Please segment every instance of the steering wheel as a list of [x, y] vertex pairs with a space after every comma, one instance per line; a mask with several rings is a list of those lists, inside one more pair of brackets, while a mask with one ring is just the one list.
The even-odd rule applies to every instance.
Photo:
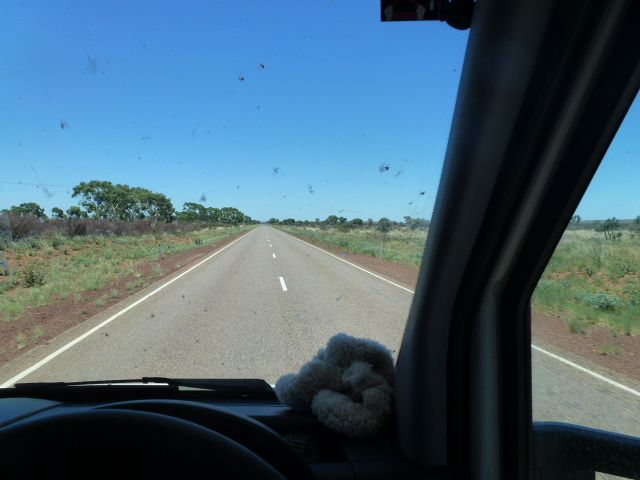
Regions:
[[182, 477], [197, 475], [212, 479], [241, 478], [286, 479], [284, 475], [258, 455], [239, 443], [215, 431], [182, 418], [138, 409], [125, 409], [117, 408], [101, 408], [69, 413], [49, 413], [24, 419], [0, 429], [0, 456], [3, 460], [3, 478], [29, 478], [37, 476], [83, 478], [90, 476], [103, 476], [147, 478], [157, 476], [163, 478], [172, 474]]
[[136, 400], [111, 403], [99, 408], [136, 410], [156, 413], [179, 418], [192, 422], [212, 430], [229, 438], [242, 445], [266, 461], [288, 479], [313, 480], [315, 476], [300, 454], [296, 451], [278, 434], [263, 424], [251, 418], [220, 407], [196, 402], [180, 400]]

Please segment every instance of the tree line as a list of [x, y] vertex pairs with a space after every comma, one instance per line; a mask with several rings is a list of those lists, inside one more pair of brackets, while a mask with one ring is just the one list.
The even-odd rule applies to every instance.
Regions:
[[605, 239], [614, 241], [622, 238], [622, 230], [626, 230], [630, 232], [631, 238], [636, 238], [640, 237], [640, 215], [632, 220], [622, 220], [615, 217], [611, 217], [603, 220], [584, 220], [578, 215], [574, 215], [569, 224], [569, 229], [591, 229], [602, 233]]
[[[70, 206], [66, 211], [58, 207], [51, 208], [51, 219], [76, 218], [90, 218], [114, 221], [150, 220], [156, 222], [170, 223], [174, 221], [198, 221], [225, 224], [258, 223], [235, 207], [214, 208], [191, 202], [185, 202], [182, 211], [176, 211], [171, 201], [166, 195], [140, 187], [134, 187], [124, 184], [114, 184], [110, 181], [93, 180], [86, 182], [82, 182], [73, 187], [71, 197], [79, 199], [79, 205]], [[35, 217], [41, 219], [49, 218], [42, 207], [34, 202], [25, 202], [2, 211], [21, 217]]]
[[393, 221], [386, 217], [383, 217], [376, 221], [368, 217], [366, 221], [360, 218], [354, 218], [350, 220], [343, 216], [329, 215], [326, 219], [322, 220], [316, 217], [315, 221], [307, 220], [298, 220], [291, 218], [280, 219], [274, 218], [269, 219], [267, 223], [276, 225], [317, 226], [336, 227], [342, 229], [346, 229], [367, 227], [371, 228], [374, 227], [383, 232], [387, 232], [393, 228], [405, 227], [414, 230], [426, 230], [429, 226], [429, 221], [423, 218], [419, 218], [408, 216], [404, 216], [404, 222]]

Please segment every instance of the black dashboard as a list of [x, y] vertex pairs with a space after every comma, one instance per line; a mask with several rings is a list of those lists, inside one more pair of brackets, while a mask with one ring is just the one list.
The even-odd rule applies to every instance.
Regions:
[[[49, 444], [57, 445], [61, 435], [81, 437], [80, 430], [95, 421], [108, 423], [110, 429], [114, 429], [117, 440], [108, 442], [100, 448], [110, 450], [110, 456], [121, 459], [120, 449], [137, 450], [140, 446], [125, 446], [127, 440], [140, 435], [144, 450], [150, 447], [152, 459], [175, 454], [175, 449], [164, 450], [153, 443], [170, 443], [152, 429], [131, 416], [142, 415], [154, 420], [154, 416], [175, 419], [197, 425], [238, 443], [265, 461], [285, 478], [351, 479], [362, 478], [424, 478], [425, 472], [414, 468], [401, 453], [391, 432], [376, 439], [358, 440], [341, 437], [321, 425], [309, 414], [297, 412], [280, 404], [272, 393], [266, 392], [255, 395], [169, 388], [147, 385], [112, 385], [95, 387], [86, 386], [52, 388], [39, 392], [27, 389], [5, 389], [0, 392], [0, 448], [3, 442], [3, 434], [25, 423], [51, 423]], [[115, 435], [88, 429], [84, 434], [84, 443], [92, 443]], [[67, 433], [63, 434], [56, 422], [60, 419], [77, 419]], [[17, 452], [11, 456], [19, 455], [22, 450], [34, 448], [29, 444], [18, 449], [14, 440], [5, 435], [7, 440]], [[211, 453], [197, 453], [201, 449], [194, 444], [189, 450], [190, 455], [211, 457]], [[79, 440], [63, 451], [85, 448]], [[438, 472], [430, 472], [429, 478], [444, 477]], [[171, 442], [178, 438], [169, 429]], [[100, 449], [92, 446], [90, 452]]]

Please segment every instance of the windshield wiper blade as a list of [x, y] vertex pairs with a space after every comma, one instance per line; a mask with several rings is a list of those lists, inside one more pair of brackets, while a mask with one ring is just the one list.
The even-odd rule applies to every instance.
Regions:
[[27, 382], [14, 384], [14, 387], [18, 389], [58, 389], [68, 387], [87, 386], [85, 387], [98, 386], [142, 386], [146, 385], [153, 386], [167, 386], [173, 388], [195, 389], [235, 393], [243, 393], [272, 392], [271, 386], [263, 380], [257, 379], [180, 379], [164, 377], [143, 377], [136, 379], [98, 380], [84, 381], [60, 382]]

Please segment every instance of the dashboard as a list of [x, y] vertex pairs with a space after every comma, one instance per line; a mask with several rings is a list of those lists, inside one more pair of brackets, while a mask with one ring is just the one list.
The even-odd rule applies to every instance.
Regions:
[[[7, 452], [6, 448], [15, 448], [18, 456], [22, 450], [33, 450], [34, 446], [28, 443], [19, 449], [7, 433], [24, 424], [50, 424], [50, 443], [56, 445], [67, 437], [84, 437], [62, 451], [82, 449], [85, 443], [102, 442], [111, 455], [125, 460], [121, 451], [139, 450], [139, 459], [149, 449], [149, 458], [157, 458], [164, 446], [178, 442], [166, 455], [178, 455], [178, 449], [191, 441], [178, 441], [180, 425], [169, 426], [169, 436], [163, 441], [161, 432], [155, 433], [154, 426], [138, 422], [140, 415], [152, 420], [169, 418], [194, 425], [240, 444], [275, 469], [284, 478], [350, 479], [363, 478], [424, 477], [425, 472], [414, 468], [400, 452], [392, 433], [375, 439], [350, 439], [339, 436], [320, 424], [309, 414], [297, 412], [279, 403], [275, 397], [266, 395], [259, 399], [232, 395], [225, 399], [223, 394], [200, 391], [179, 391], [149, 386], [74, 387], [46, 392], [38, 398], [29, 395], [34, 392], [21, 391], [20, 396], [8, 397], [9, 389], [2, 391], [6, 398], [0, 398], [0, 452]], [[191, 465], [214, 455], [195, 442], [188, 450], [192, 458], [181, 463]], [[66, 419], [78, 419], [64, 435], [59, 423]], [[44, 446], [44, 452], [35, 457], [47, 455], [51, 447]], [[428, 477], [435, 478], [444, 476], [435, 471]], [[87, 458], [99, 447], [92, 445]], [[217, 447], [213, 452], [221, 452], [225, 448]], [[133, 446], [125, 447], [130, 439]], [[138, 436], [140, 440], [136, 444], [133, 439]], [[240, 466], [247, 463], [239, 459]], [[31, 434], [31, 438], [42, 435]]]

